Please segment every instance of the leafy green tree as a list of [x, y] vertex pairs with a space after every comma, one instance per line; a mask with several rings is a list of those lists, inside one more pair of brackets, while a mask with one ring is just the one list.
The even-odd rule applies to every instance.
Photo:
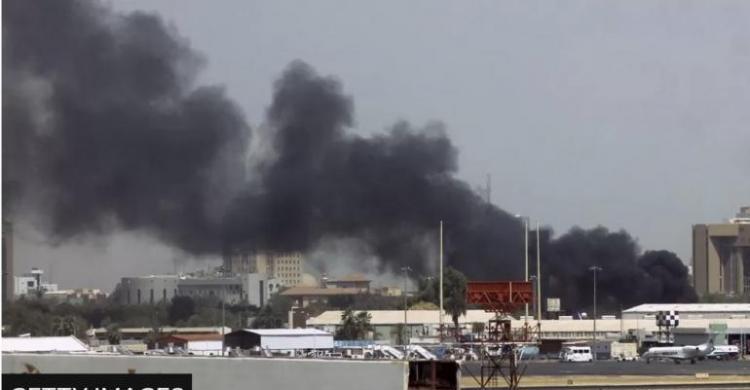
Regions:
[[52, 326], [52, 331], [54, 335], [58, 336], [62, 336], [77, 335], [79, 329], [75, 316], [70, 315], [56, 317], [53, 321]]
[[458, 331], [458, 320], [460, 316], [466, 313], [467, 304], [466, 303], [466, 293], [467, 279], [461, 272], [451, 267], [446, 267], [444, 273], [444, 307], [447, 312], [450, 313], [456, 332]]
[[293, 301], [291, 298], [283, 296], [279, 293], [275, 293], [269, 298], [268, 302], [258, 313], [252, 324], [252, 328], [280, 328], [285, 324], [288, 318], [288, 314], [293, 305]]
[[370, 323], [372, 317], [370, 313], [363, 311], [356, 314], [352, 309], [347, 309], [342, 313], [341, 322], [341, 326], [337, 329], [335, 337], [340, 340], [359, 340], [367, 338], [367, 333], [373, 329]]
[[345, 310], [342, 314], [341, 319], [341, 326], [337, 330], [335, 335], [336, 339], [343, 340], [351, 340], [355, 339], [356, 331], [356, 325], [353, 310], [350, 308]]
[[172, 300], [169, 306], [168, 311], [168, 317], [169, 323], [175, 325], [180, 321], [184, 321], [188, 320], [191, 316], [195, 314], [195, 303], [192, 298], [185, 296], [175, 296]]
[[369, 332], [373, 330], [373, 329], [370, 323], [372, 318], [371, 314], [365, 311], [361, 311], [356, 315], [355, 320], [356, 328], [357, 332], [356, 333], [357, 339], [366, 339]]
[[107, 328], [107, 339], [109, 344], [112, 345], [119, 345], [121, 340], [121, 335], [120, 328], [115, 324], [110, 324]]
[[[456, 332], [458, 328], [458, 318], [462, 315], [466, 313], [467, 306], [466, 301], [466, 291], [467, 279], [461, 272], [451, 267], [445, 267], [443, 277], [443, 302], [444, 308], [451, 316]], [[420, 301], [431, 302], [439, 306], [439, 278], [424, 278], [420, 283], [418, 298]]]
[[274, 314], [273, 310], [268, 304], [261, 309], [256, 317], [253, 321], [251, 327], [258, 329], [266, 329], [281, 328], [283, 325], [283, 320]]

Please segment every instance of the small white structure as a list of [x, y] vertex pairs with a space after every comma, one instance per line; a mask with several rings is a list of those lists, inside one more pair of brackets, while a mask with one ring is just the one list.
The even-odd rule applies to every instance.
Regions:
[[74, 336], [65, 336], [63, 337], [3, 337], [0, 344], [0, 349], [4, 353], [34, 352], [38, 353], [43, 352], [85, 352], [89, 351], [88, 346], [80, 340]]
[[673, 311], [679, 313], [682, 319], [737, 319], [750, 318], [750, 303], [677, 303], [675, 304], [642, 304], [623, 311], [622, 316], [625, 319], [655, 319], [655, 315], [660, 312], [667, 311]]
[[187, 341], [187, 351], [193, 355], [208, 356], [217, 356], [221, 355], [222, 349], [222, 341], [210, 340], [198, 340], [194, 341]]
[[272, 351], [277, 350], [281, 350], [332, 349], [334, 346], [332, 334], [321, 330], [308, 328], [309, 329], [243, 329], [232, 332], [225, 336], [225, 345], [230, 348], [251, 349], [257, 347]]

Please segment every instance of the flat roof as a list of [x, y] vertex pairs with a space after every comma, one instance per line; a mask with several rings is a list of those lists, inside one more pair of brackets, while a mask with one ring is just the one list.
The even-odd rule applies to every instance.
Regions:
[[341, 288], [335, 287], [323, 288], [317, 287], [295, 286], [286, 290], [281, 293], [282, 296], [321, 296], [344, 295], [356, 295], [361, 293], [360, 289], [356, 288]]
[[[402, 324], [404, 321], [404, 310], [363, 310], [371, 315], [370, 325], [387, 325]], [[440, 324], [439, 310], [408, 310], [407, 315], [407, 320], [409, 324]], [[331, 325], [340, 323], [343, 311], [334, 310], [324, 312], [319, 315], [308, 320], [307, 324], [316, 326], [327, 325]], [[485, 312], [484, 310], [467, 310], [466, 314], [459, 317], [459, 323], [470, 323], [479, 322], [486, 323], [495, 316], [494, 313]], [[451, 315], [446, 311], [443, 316], [443, 321], [446, 325], [452, 323]], [[361, 311], [355, 311], [356, 314]]]
[[2, 337], [2, 343], [0, 343], [0, 349], [3, 352], [85, 352], [89, 350], [88, 346], [76, 337], [72, 336], [64, 336], [62, 337]]
[[263, 336], [331, 336], [331, 333], [323, 331], [318, 329], [308, 328], [286, 329], [246, 329], [239, 330], [242, 331], [257, 334]]
[[649, 303], [647, 304], [643, 304], [627, 309], [622, 313], [652, 313], [660, 311], [668, 311], [673, 310], [681, 313], [700, 312], [746, 312], [750, 313], [750, 303], [681, 303], [655, 304]]
[[360, 273], [353, 273], [337, 278], [332, 278], [328, 280], [329, 284], [331, 282], [370, 282], [370, 278], [369, 280], [364, 274]]

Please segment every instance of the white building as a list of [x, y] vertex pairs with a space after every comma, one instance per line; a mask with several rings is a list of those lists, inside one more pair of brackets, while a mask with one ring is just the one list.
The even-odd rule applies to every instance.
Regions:
[[622, 316], [625, 319], [653, 319], [658, 312], [663, 311], [676, 311], [679, 315], [681, 320], [690, 319], [741, 319], [750, 318], [750, 303], [679, 303], [675, 304], [644, 304], [633, 307], [623, 311]]
[[35, 296], [39, 290], [40, 286], [42, 292], [54, 292], [58, 290], [58, 285], [53, 283], [40, 282], [41, 279], [30, 273], [28, 273], [21, 276], [14, 276], [14, 296], [17, 298], [23, 296]]
[[74, 336], [65, 336], [61, 337], [3, 337], [0, 345], [0, 349], [4, 353], [15, 353], [31, 352], [35, 353], [66, 352], [85, 352], [89, 350], [88, 346], [80, 340]]
[[230, 333], [225, 336], [225, 344], [227, 348], [231, 348], [250, 349], [258, 347], [271, 351], [286, 351], [312, 349], [332, 349], [334, 346], [332, 334], [321, 330], [307, 328], [309, 329], [241, 329]]
[[215, 297], [228, 303], [238, 303], [244, 300], [242, 281], [236, 277], [227, 278], [215, 277], [198, 277], [175, 275], [151, 275], [142, 277], [123, 277], [117, 288], [117, 300], [122, 304], [156, 304], [162, 302], [170, 302], [175, 296], [188, 296], [194, 298], [204, 298]]

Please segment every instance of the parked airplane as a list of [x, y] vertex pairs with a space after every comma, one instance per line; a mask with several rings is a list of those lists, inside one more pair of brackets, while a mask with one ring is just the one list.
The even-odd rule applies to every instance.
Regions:
[[650, 348], [642, 357], [648, 364], [651, 360], [666, 359], [672, 359], [677, 365], [683, 361], [690, 361], [691, 364], [695, 364], [696, 360], [704, 358], [714, 350], [714, 342], [712, 336], [707, 342], [696, 346], [691, 346], [655, 347]]

